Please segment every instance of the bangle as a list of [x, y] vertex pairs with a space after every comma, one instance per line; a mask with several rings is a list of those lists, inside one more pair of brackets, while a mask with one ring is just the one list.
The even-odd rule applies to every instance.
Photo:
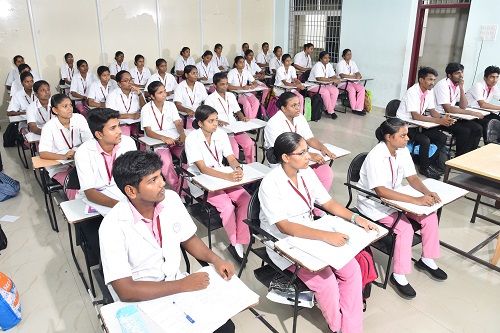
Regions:
[[243, 170], [242, 166], [240, 165], [239, 165], [235, 167], [234, 170], [238, 169], [238, 168], [242, 170]]
[[356, 213], [352, 213], [354, 214], [351, 216], [350, 222], [356, 225], [358, 225], [356, 221], [356, 217], [360, 215]]

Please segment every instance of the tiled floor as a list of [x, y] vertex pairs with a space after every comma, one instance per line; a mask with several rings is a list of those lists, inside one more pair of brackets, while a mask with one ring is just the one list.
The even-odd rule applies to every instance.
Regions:
[[[70, 255], [67, 228], [59, 214], [58, 218], [61, 231], [57, 233], [51, 231], [45, 211], [42, 194], [34, 179], [32, 171], [21, 168], [15, 149], [1, 148], [5, 172], [22, 183], [21, 195], [0, 204], [0, 216], [7, 214], [21, 216], [16, 223], [1, 223], [9, 241], [8, 248], [0, 253], [0, 270], [12, 277], [20, 291], [23, 308], [23, 321], [10, 332], [100, 332], [99, 324], [94, 310], [78, 276]], [[410, 301], [400, 298], [390, 286], [385, 290], [374, 286], [364, 318], [365, 332], [500, 332], [500, 273], [494, 272], [443, 248], [439, 262], [447, 272], [450, 278], [444, 282], [433, 281], [425, 274], [415, 271], [408, 278], [417, 291], [417, 297]], [[343, 184], [349, 163], [356, 154], [368, 150], [375, 145], [374, 130], [383, 119], [381, 110], [377, 110], [366, 117], [340, 114], [338, 120], [324, 119], [311, 125], [316, 136], [321, 139], [352, 151], [351, 155], [334, 162], [335, 179], [332, 193], [335, 199], [342, 203], [347, 202], [347, 191]], [[473, 208], [472, 201], [461, 199], [444, 209], [440, 227], [442, 239], [467, 250], [499, 228], [480, 220], [473, 226], [468, 222]], [[266, 291], [253, 277], [252, 268], [259, 265], [255, 257], [251, 257], [250, 268], [245, 270], [242, 279], [250, 287], [261, 295], [260, 303], [256, 308], [279, 332], [291, 332], [291, 307], [272, 303], [265, 298]], [[329, 332], [319, 309], [301, 310], [298, 322], [300, 332]], [[266, 332], [266, 328], [248, 310], [234, 317], [238, 332]], [[225, 247], [226, 237], [222, 231], [215, 234], [215, 248], [218, 253], [228, 257]], [[492, 255], [494, 241], [480, 251], [480, 255], [486, 260]], [[481, 208], [483, 212], [500, 218], [498, 212]], [[385, 263], [386, 257], [375, 253], [377, 263]], [[206, 236], [204, 228], [199, 226], [199, 236]], [[420, 251], [418, 247], [414, 249], [414, 258], [419, 257]]]

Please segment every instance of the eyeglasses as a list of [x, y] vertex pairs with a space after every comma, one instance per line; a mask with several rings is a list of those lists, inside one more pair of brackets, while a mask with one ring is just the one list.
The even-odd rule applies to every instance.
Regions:
[[302, 150], [304, 151], [293, 153], [289, 153], [286, 155], [292, 156], [290, 155], [300, 156], [302, 157], [306, 155], [307, 153], [308, 155], [308, 150]]

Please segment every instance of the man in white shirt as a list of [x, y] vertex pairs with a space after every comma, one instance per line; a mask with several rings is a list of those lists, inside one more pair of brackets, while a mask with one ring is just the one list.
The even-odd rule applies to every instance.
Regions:
[[[429, 67], [421, 67], [418, 72], [418, 82], [408, 89], [402, 99], [399, 107], [397, 111], [397, 117], [405, 121], [415, 120], [436, 123], [443, 126], [449, 127], [455, 122], [451, 117], [447, 116], [442, 117], [435, 109], [435, 100], [433, 90], [437, 75], [436, 71]], [[445, 154], [446, 136], [438, 128], [433, 128], [425, 130], [418, 127], [409, 128], [408, 135], [410, 140], [414, 141], [416, 145], [420, 145], [419, 156], [419, 170], [422, 175], [430, 178], [439, 179], [444, 170], [444, 165], [435, 166], [431, 165], [431, 161], [429, 155], [430, 144], [433, 143], [438, 147], [438, 151], [433, 155], [437, 161], [440, 155]], [[425, 111], [429, 111], [430, 115], [425, 115]]]
[[306, 71], [312, 68], [312, 64], [311, 55], [312, 54], [314, 49], [314, 45], [311, 43], [306, 43], [303, 47], [303, 51], [302, 51], [298, 53], [294, 56], [294, 62], [293, 64], [297, 71], [301, 72], [301, 73]]
[[78, 73], [78, 69], [74, 67], [74, 58], [72, 54], [71, 53], [67, 53], [64, 55], [65, 63], [61, 66], [60, 70], [61, 80], [63, 80], [65, 84], [66, 84], [70, 85], [74, 76], [74, 75]]
[[256, 59], [256, 63], [262, 68], [269, 66], [269, 63], [272, 57], [272, 55], [269, 51], [269, 44], [266, 42], [264, 42], [261, 47], [262, 47], [262, 51], [257, 54]]

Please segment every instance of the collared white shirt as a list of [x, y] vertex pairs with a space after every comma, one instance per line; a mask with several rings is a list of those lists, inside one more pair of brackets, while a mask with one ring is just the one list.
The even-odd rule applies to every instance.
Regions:
[[[297, 177], [298, 188], [290, 184], [291, 181], [284, 171], [281, 164], [267, 174], [263, 179], [259, 188], [260, 214], [261, 228], [268, 232], [279, 239], [289, 236], [280, 232], [275, 223], [285, 220], [295, 223], [306, 225], [311, 222], [310, 212], [315, 203], [322, 205], [331, 200], [331, 197], [323, 186], [314, 172], [310, 167], [299, 170]], [[291, 262], [268, 249], [268, 254], [274, 263], [283, 270], [292, 264]], [[297, 193], [294, 188], [300, 192], [302, 197]], [[308, 203], [301, 198], [307, 199]]]
[[[415, 167], [409, 151], [406, 147], [402, 148], [396, 150], [396, 158], [391, 155], [387, 146], [384, 142], [379, 142], [368, 154], [360, 170], [360, 179], [358, 182], [358, 186], [366, 190], [374, 192], [374, 188], [379, 187], [385, 187], [389, 189], [396, 189], [402, 185], [402, 180], [416, 174]], [[377, 221], [396, 211], [375, 201], [368, 199], [359, 193], [357, 198], [358, 202], [357, 206], [361, 213], [367, 216], [372, 220]]]
[[195, 111], [208, 96], [207, 92], [203, 84], [199, 82], [195, 82], [193, 90], [189, 87], [186, 80], [184, 80], [179, 84], [175, 90], [174, 95], [174, 102], [181, 102], [182, 106], [183, 106], [192, 110]]
[[[151, 130], [155, 132], [176, 129], [175, 122], [181, 119], [175, 104], [169, 101], [164, 101], [163, 107], [161, 111], [157, 108], [153, 101], [150, 101], [143, 106], [141, 110], [141, 128], [150, 127]], [[144, 136], [147, 136], [146, 132]]]
[[209, 64], [205, 65], [203, 61], [199, 61], [196, 65], [198, 72], [198, 78], [206, 77], [208, 80], [212, 80], [215, 73], [221, 72], [218, 68], [213, 62], [209, 62]]
[[217, 68], [221, 66], [225, 68], [223, 69], [226, 70], [229, 68], [229, 64], [227, 59], [226, 57], [222, 55], [219, 58], [215, 52], [214, 54], [211, 61]]
[[467, 92], [466, 95], [469, 107], [479, 107], [478, 101], [482, 100], [486, 102], [486, 103], [490, 103], [493, 99], [500, 100], [500, 88], [496, 85], [489, 89], [485, 81], [481, 80], [473, 85]]
[[279, 67], [276, 71], [275, 81], [274, 85], [283, 85], [283, 80], [284, 80], [288, 83], [292, 83], [295, 78], [296, 80], [297, 76], [296, 71], [294, 67], [290, 65], [287, 70], [284, 66]]
[[269, 64], [269, 63], [271, 59], [274, 55], [272, 52], [268, 51], [267, 54], [263, 54], [265, 53], [262, 51], [257, 54], [256, 59], [255, 59], [257, 63], [264, 64]]
[[186, 60], [181, 56], [180, 56], [176, 59], [175, 64], [175, 71], [184, 71], [184, 68], [188, 65], [195, 65], [195, 61], [194, 60], [191, 56]]
[[412, 120], [411, 112], [417, 112], [423, 115], [427, 109], [435, 109], [435, 100], [434, 93], [432, 89], [423, 93], [418, 83], [416, 83], [408, 89], [402, 99], [399, 107], [397, 111], [397, 117], [405, 121]]
[[255, 80], [253, 76], [250, 72], [245, 69], [243, 69], [241, 75], [238, 70], [238, 69], [234, 68], [229, 71], [227, 76], [228, 80], [228, 84], [234, 86], [239, 86], [241, 87], [246, 85], [250, 82], [251, 83]]
[[351, 75], [356, 73], [359, 72], [359, 69], [355, 62], [352, 60], [349, 61], [349, 64], [343, 59], [339, 61], [339, 63], [337, 65], [337, 72], [338, 74], [342, 74]]
[[256, 60], [252, 60], [250, 64], [245, 60], [245, 65], [244, 69], [246, 70], [253, 76], [257, 73], [261, 72], [262, 70], [260, 66], [254, 61]]
[[25, 90], [23, 89], [22, 91], [18, 91], [12, 98], [8, 106], [7, 111], [12, 111], [17, 112], [22, 111], [26, 111], [29, 105], [34, 102], [38, 100], [33, 91], [32, 91], [31, 95], [26, 94]]
[[334, 76], [335, 76], [335, 71], [331, 63], [328, 63], [325, 65], [319, 61], [315, 64], [311, 70], [308, 80], [310, 81], [314, 81], [318, 78], [330, 78]]
[[143, 68], [141, 73], [138, 69], [137, 66], [135, 66], [129, 71], [133, 80], [134, 84], [141, 85], [145, 85], [148, 81], [151, 76], [151, 73], [149, 69], [145, 65]]
[[113, 80], [111, 80], [107, 83], [106, 87], [103, 86], [100, 80], [98, 80], [93, 82], [88, 90], [87, 96], [88, 98], [93, 100], [98, 103], [105, 103], [109, 94], [114, 90], [118, 88], [113, 82], [117, 82]]
[[[12, 97], [13, 96], [19, 91], [23, 90], [24, 88], [20, 80], [20, 75], [18, 71], [17, 72], [14, 77], [14, 79], [12, 83], [11, 88], [9, 95]], [[33, 77], [33, 81], [36, 82], [42, 79], [41, 78], [35, 71], [31, 70], [30, 73], [31, 73]]]
[[106, 107], [117, 111], [121, 114], [133, 114], [139, 112], [140, 110], [139, 96], [136, 93], [132, 92], [129, 93], [127, 97], [122, 91], [120, 87], [110, 92], [106, 100]]
[[27, 123], [35, 123], [37, 127], [41, 129], [52, 117], [56, 117], [51, 113], [50, 99], [47, 108], [42, 106], [38, 99], [27, 107], [26, 112]]
[[156, 73], [152, 75], [151, 76], [146, 83], [145, 90], [146, 90], [151, 83], [155, 81], [159, 81], [164, 85], [167, 92], [174, 92], [178, 84], [175, 78], [172, 74], [168, 73], [166, 73], [164, 78], [161, 77], [160, 74]]
[[122, 61], [121, 65], [117, 64], [116, 60], [112, 62], [109, 67], [110, 72], [110, 76], [111, 75], [115, 76], [118, 72], [124, 70], [128, 71], [128, 64], [124, 61]]
[[79, 74], [78, 68], [77, 70], [75, 63], [71, 69], [67, 63], [66, 63], [62, 65], [61, 64], [60, 73], [61, 79], [68, 79], [71, 83], [73, 78], [78, 72]]
[[193, 130], [187, 137], [185, 143], [185, 149], [187, 160], [189, 165], [197, 169], [194, 163], [198, 161], [205, 161], [206, 166], [214, 168], [221, 167], [224, 165], [222, 163], [223, 157], [227, 157], [234, 154], [233, 153], [227, 133], [218, 127], [211, 137], [210, 144], [208, 144], [204, 135], [201, 129]]
[[304, 51], [301, 51], [295, 55], [293, 60], [294, 64], [298, 65], [305, 68], [311, 68], [312, 66], [312, 61], [310, 55], [306, 55]]
[[264, 147], [267, 149], [274, 146], [275, 141], [280, 134], [287, 132], [294, 132], [300, 134], [306, 141], [314, 136], [305, 117], [301, 114], [294, 118], [292, 123], [288, 120], [283, 112], [280, 109], [274, 116], [270, 118], [265, 127], [264, 132], [264, 141], [265, 139]]
[[120, 202], [104, 217], [99, 229], [99, 237], [101, 257], [105, 283], [109, 285], [113, 281], [124, 278], [130, 277], [135, 281], [171, 281], [185, 277], [180, 271], [182, 256], [180, 244], [195, 235], [196, 227], [178, 195], [170, 190], [165, 190], [165, 199], [160, 203], [164, 206], [159, 214], [162, 236], [162, 243], [161, 247], [146, 224], [141, 221], [136, 221], [128, 201]]
[[[282, 61], [275, 56], [273, 56], [270, 61], [269, 64], [269, 68], [272, 72], [272, 70], [276, 70], [283, 65]], [[291, 67], [293, 67], [292, 65]]]
[[[70, 88], [70, 92], [75, 92], [81, 95], [86, 96], [90, 89], [90, 87], [93, 83], [97, 81], [97, 80], [96, 76], [92, 73], [88, 72], [86, 75], [85, 79], [82, 77], [80, 73], [76, 74], [73, 78]], [[70, 94], [70, 98], [74, 99], [78, 99], [71, 95]]]
[[445, 114], [445, 111], [442, 105], [447, 104], [454, 106], [460, 101], [460, 88], [458, 84], [454, 85], [452, 81], [448, 78], [443, 78], [435, 85], [433, 89], [435, 100], [435, 110], [442, 114]]
[[218, 119], [228, 123], [232, 123], [237, 121], [234, 114], [241, 110], [239, 105], [234, 94], [229, 92], [225, 92], [225, 99], [216, 91], [215, 91], [207, 97], [204, 104], [213, 107], [218, 113]]
[[9, 86], [13, 86], [12, 85], [16, 78], [17, 75], [17, 77], [19, 76], [19, 72], [17, 67], [13, 67], [9, 72], [6, 78], [5, 85]]

